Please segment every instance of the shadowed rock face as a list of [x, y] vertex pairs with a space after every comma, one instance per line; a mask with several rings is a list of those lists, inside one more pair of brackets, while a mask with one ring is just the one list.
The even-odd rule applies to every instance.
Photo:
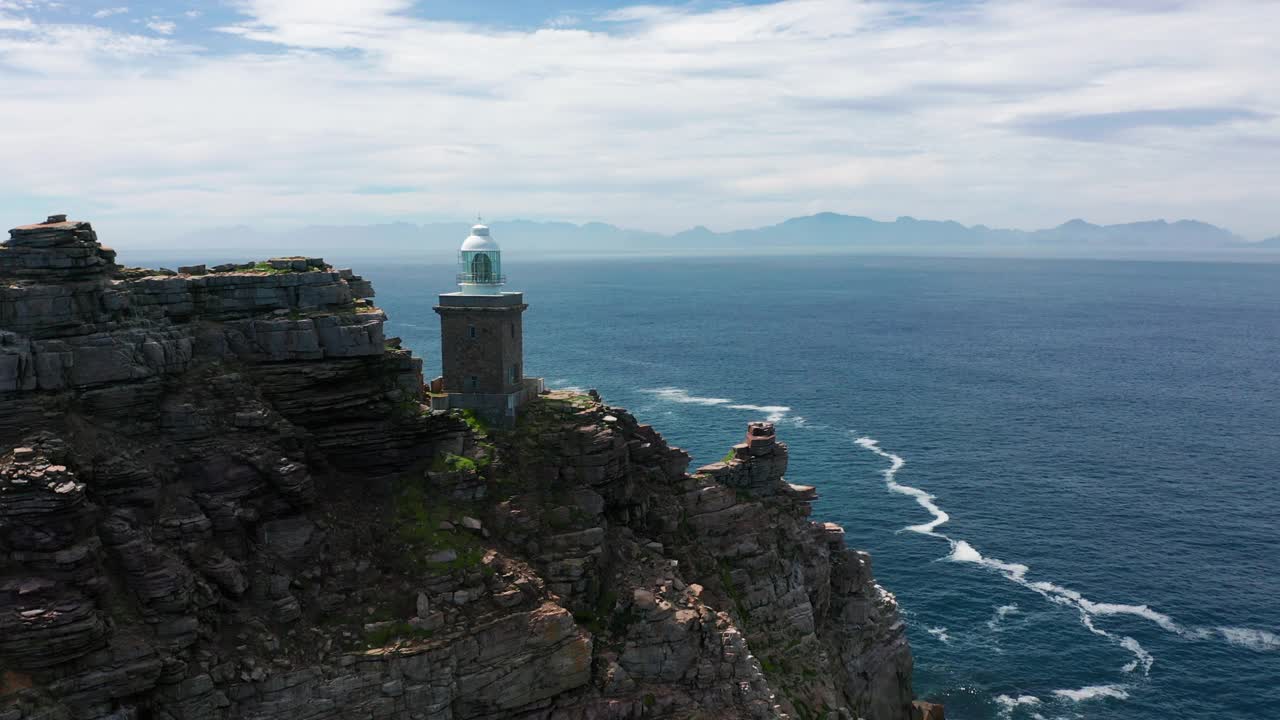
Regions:
[[425, 409], [419, 361], [387, 337], [367, 281], [311, 257], [170, 272], [120, 268], [86, 222], [52, 221], [15, 229], [0, 250], [0, 720], [104, 718], [730, 718], [825, 717], [901, 720], [911, 717], [910, 656], [893, 597], [873, 582], [869, 557], [844, 546], [842, 529], [808, 520], [814, 489], [785, 483], [787, 451], [768, 424], [754, 424], [731, 461], [687, 473], [688, 456], [621, 409], [605, 407], [596, 397], [554, 393], [532, 403], [514, 431], [495, 432]]
[[[520, 459], [524, 490], [496, 508], [495, 528], [520, 544], [539, 548], [535, 561], [549, 587], [578, 615], [631, 623], [614, 646], [597, 654], [630, 681], [680, 687], [696, 706], [714, 704], [730, 680], [761, 691], [761, 715], [825, 716], [830, 710], [867, 718], [907, 718], [911, 712], [911, 655], [893, 596], [874, 583], [869, 555], [845, 548], [842, 528], [808, 519], [815, 488], [786, 483], [787, 450], [768, 423], [753, 423], [733, 459], [687, 473], [688, 456], [620, 408], [608, 408], [593, 400], [552, 395], [526, 412], [510, 453]], [[714, 628], [724, 655], [719, 667], [707, 663], [708, 640], [696, 637]], [[547, 501], [559, 488], [574, 488], [562, 505]]]

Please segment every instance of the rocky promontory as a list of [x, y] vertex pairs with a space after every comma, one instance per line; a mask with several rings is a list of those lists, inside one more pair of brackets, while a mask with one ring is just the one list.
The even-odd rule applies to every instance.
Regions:
[[387, 336], [368, 281], [316, 258], [278, 258], [252, 263], [160, 271], [121, 267], [88, 224], [59, 217], [14, 229], [0, 251], [0, 720], [275, 718], [853, 718], [907, 720], [941, 710], [912, 704], [911, 654], [893, 595], [875, 583], [868, 554], [845, 547], [842, 528], [809, 518], [815, 489], [786, 482], [787, 450], [769, 423], [753, 423], [725, 461], [690, 471], [689, 456], [622, 409], [605, 405], [597, 394], [551, 392], [526, 406], [515, 429], [492, 430], [472, 415], [430, 412], [419, 360]]

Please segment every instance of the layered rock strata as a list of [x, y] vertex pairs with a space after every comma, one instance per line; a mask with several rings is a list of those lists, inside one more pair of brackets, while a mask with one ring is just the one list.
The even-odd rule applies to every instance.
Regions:
[[0, 250], [0, 719], [395, 718], [911, 718], [910, 654], [893, 597], [874, 582], [868, 556], [845, 547], [841, 529], [808, 518], [815, 490], [785, 482], [787, 451], [768, 424], [754, 424], [729, 461], [688, 472], [689, 457], [624, 411], [590, 396], [556, 392], [531, 403], [514, 431], [489, 431], [461, 414], [432, 414], [424, 403], [420, 361], [387, 338], [367, 280], [311, 257], [163, 273], [118, 267], [88, 224], [58, 218], [16, 229]]

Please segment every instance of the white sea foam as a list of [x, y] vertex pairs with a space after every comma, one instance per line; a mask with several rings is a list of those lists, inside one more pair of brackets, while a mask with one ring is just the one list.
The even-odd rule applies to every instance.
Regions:
[[[785, 420], [792, 409], [790, 406], [743, 403], [727, 398], [709, 397], [693, 395], [687, 389], [676, 387], [662, 387], [642, 390], [646, 394], [654, 395], [665, 401], [687, 404], [692, 404], [736, 410], [752, 411], [765, 415], [765, 419], [770, 422], [780, 422]], [[803, 418], [796, 418], [792, 424], [803, 425]]]
[[1126, 614], [1141, 617], [1151, 621], [1168, 631], [1178, 634], [1183, 634], [1187, 632], [1173, 621], [1169, 616], [1156, 611], [1145, 605], [1131, 605], [1107, 603], [1095, 603], [1073, 592], [1075, 601], [1088, 612], [1093, 615], [1115, 615]]
[[1032, 695], [1020, 695], [1016, 697], [1012, 697], [1007, 695], [999, 695], [994, 699], [1001, 707], [1007, 711], [1011, 711], [1015, 708], [1021, 706], [1031, 706], [1041, 704], [1040, 698]]
[[995, 608], [992, 618], [987, 621], [988, 628], [994, 631], [998, 629], [1002, 621], [1009, 615], [1018, 612], [1018, 604], [1010, 604], [1001, 606]]
[[1143, 670], [1144, 675], [1148, 674], [1154, 662], [1154, 657], [1133, 638], [1129, 636], [1123, 636], [1120, 640], [1120, 645], [1134, 654], [1136, 659], [1130, 663], [1126, 664], [1123, 668], [1125, 672], [1134, 672], [1140, 663]]
[[[1037, 592], [1051, 602], [1074, 608], [1079, 612], [1081, 623], [1091, 632], [1118, 644], [1134, 655], [1134, 660], [1122, 667], [1128, 673], [1141, 667], [1144, 674], [1148, 674], [1156, 659], [1136, 640], [1130, 636], [1114, 634], [1096, 626], [1092, 619], [1096, 616], [1129, 615], [1147, 620], [1167, 631], [1192, 640], [1202, 640], [1218, 636], [1230, 644], [1260, 652], [1280, 651], [1280, 636], [1267, 630], [1226, 626], [1213, 628], [1183, 627], [1168, 615], [1143, 604], [1125, 604], [1097, 602], [1085, 597], [1076, 591], [1048, 581], [1029, 582], [1026, 577], [1030, 570], [1028, 566], [985, 556], [968, 542], [951, 538], [935, 530], [951, 518], [935, 503], [936, 497], [924, 490], [898, 483], [895, 476], [907, 462], [902, 457], [881, 448], [878, 441], [869, 437], [855, 437], [857, 445], [889, 460], [891, 466], [881, 471], [889, 491], [911, 496], [934, 517], [931, 522], [906, 528], [910, 530], [946, 540], [951, 548], [948, 561], [976, 564], [998, 572], [1011, 581]], [[993, 631], [1004, 614], [1000, 613], [987, 624]]]
[[1050, 601], [1075, 608], [1079, 613], [1082, 624], [1093, 633], [1117, 643], [1134, 654], [1134, 661], [1124, 666], [1126, 671], [1132, 671], [1141, 666], [1147, 674], [1155, 660], [1133, 637], [1117, 636], [1098, 627], [1093, 623], [1091, 608], [1100, 609], [1096, 614], [1117, 614], [1123, 611], [1153, 619], [1157, 617], [1169, 619], [1143, 606], [1124, 606], [1089, 601], [1077, 592], [1048, 582], [1030, 582], [1025, 578], [1031, 569], [1026, 565], [1008, 562], [984, 555], [967, 541], [954, 539], [944, 534], [936, 532], [936, 528], [949, 520], [949, 516], [936, 505], [934, 496], [920, 489], [900, 484], [896, 480], [897, 473], [906, 463], [905, 459], [880, 447], [878, 441], [869, 437], [856, 437], [856, 444], [890, 461], [890, 467], [880, 472], [891, 491], [914, 497], [918, 503], [935, 516], [932, 522], [907, 528], [911, 530], [946, 540], [952, 549], [947, 559], [953, 562], [976, 564], [996, 571], [1011, 581], [1035, 591]]
[[1228, 643], [1259, 652], [1280, 651], [1280, 635], [1263, 630], [1234, 627], [1218, 627], [1216, 629]]
[[966, 562], [978, 564], [982, 564], [984, 558], [980, 553], [965, 541], [960, 541], [952, 544], [952, 552], [947, 559], [956, 562]]
[[965, 541], [956, 541], [946, 537], [952, 546], [952, 552], [948, 559], [957, 562], [967, 562], [981, 565], [998, 572], [1011, 581], [1037, 592], [1052, 602], [1073, 608], [1078, 611], [1082, 625], [1092, 633], [1116, 643], [1134, 655], [1134, 660], [1122, 667], [1127, 672], [1131, 672], [1141, 666], [1145, 675], [1149, 672], [1155, 658], [1132, 637], [1115, 635], [1096, 626], [1092, 615], [1081, 601], [1087, 602], [1078, 592], [1047, 582], [1030, 582], [1025, 578], [1031, 569], [1023, 564], [1006, 562], [996, 558], [986, 557]]
[[727, 405], [728, 409], [757, 411], [766, 414], [766, 420], [770, 422], [777, 422], [783, 419], [791, 410], [789, 406], [769, 405], [739, 404]]
[[952, 552], [947, 559], [956, 562], [975, 563], [999, 571], [1013, 581], [1024, 584], [1025, 575], [1029, 572], [1029, 567], [1022, 564], [1005, 562], [995, 558], [985, 557], [967, 542], [962, 540], [956, 541], [946, 538], [951, 543]]
[[1074, 689], [1053, 690], [1053, 694], [1062, 698], [1078, 702], [1101, 698], [1127, 699], [1129, 697], [1128, 686], [1122, 685], [1097, 685]]
[[923, 490], [896, 482], [896, 474], [906, 464], [904, 459], [897, 455], [883, 450], [877, 441], [868, 437], [860, 437], [855, 440], [856, 444], [890, 461], [890, 467], [881, 473], [891, 491], [912, 497], [933, 516], [933, 520], [927, 523], [907, 527], [906, 530], [928, 535], [937, 535], [935, 529], [949, 521], [949, 515], [935, 504], [936, 497]]
[[662, 387], [664, 388], [645, 389], [640, 392], [656, 395], [664, 400], [680, 403], [712, 406], [732, 404], [732, 400], [725, 398], [718, 398], [695, 396], [689, 393], [686, 389], [675, 387]]
[[949, 637], [946, 627], [931, 627], [926, 629], [929, 634], [937, 638], [940, 642], [949, 643]]

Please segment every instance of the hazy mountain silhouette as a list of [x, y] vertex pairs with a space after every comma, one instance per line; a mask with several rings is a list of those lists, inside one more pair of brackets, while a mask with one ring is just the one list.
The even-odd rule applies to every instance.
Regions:
[[1062, 246], [1067, 247], [1182, 249], [1224, 248], [1239, 245], [1244, 240], [1227, 230], [1194, 220], [1183, 220], [1173, 223], [1161, 220], [1102, 226], [1075, 219], [1053, 228], [1031, 231], [990, 228], [982, 225], [968, 226], [952, 221], [935, 221], [901, 217], [892, 222], [881, 222], [864, 217], [822, 213], [817, 215], [790, 219], [777, 225], [725, 233], [714, 233], [700, 227], [671, 237], [676, 245], [730, 246], [745, 242], [753, 244], [835, 247], [870, 245], [885, 247], [923, 246], [941, 248], [972, 249]]
[[[1236, 251], [1280, 248], [1280, 237], [1253, 244], [1225, 229], [1195, 220], [1158, 220], [1099, 226], [1077, 218], [1052, 228], [1028, 231], [901, 217], [889, 222], [833, 213], [820, 213], [758, 228], [719, 232], [700, 226], [671, 235], [623, 228], [603, 223], [576, 224], [563, 222], [499, 221], [490, 223], [496, 240], [517, 250], [547, 255], [574, 254], [619, 254], [826, 251], [905, 252], [915, 254], [1028, 254], [1082, 256], [1137, 256], [1214, 251]], [[446, 263], [469, 230], [469, 222], [416, 224], [399, 222], [379, 225], [311, 226], [283, 232], [265, 232], [246, 226], [210, 229], [184, 235], [166, 246], [162, 254], [190, 253], [190, 248], [197, 247], [233, 258], [253, 254], [304, 254], [343, 258], [436, 259]]]

